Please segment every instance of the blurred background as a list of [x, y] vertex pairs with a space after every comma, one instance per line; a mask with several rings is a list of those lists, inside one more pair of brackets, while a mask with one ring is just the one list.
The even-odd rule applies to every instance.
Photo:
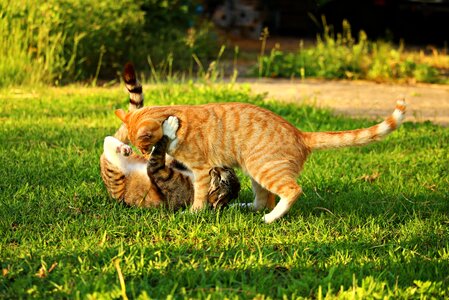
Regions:
[[348, 21], [356, 32], [363, 29], [370, 37], [376, 38], [380, 37], [397, 40], [404, 39], [411, 43], [432, 43], [443, 45], [449, 38], [448, 24], [449, 10], [449, 0], [364, 0], [360, 1], [342, 0], [306, 0], [302, 1], [288, 0], [230, 0], [224, 1], [206, 0], [201, 3], [206, 8], [207, 16], [219, 27], [233, 32], [238, 35], [254, 38], [259, 38], [262, 28], [268, 27], [273, 34], [284, 36], [305, 37], [321, 32], [322, 26], [321, 17], [325, 16], [328, 24], [334, 25], [338, 31], [344, 19]]
[[[121, 1], [103, 0], [55, 0], [41, 1], [19, 0], [0, 0], [0, 86], [27, 84], [45, 84], [58, 85], [76, 82], [87, 82], [94, 85], [113, 84], [119, 80], [122, 67], [127, 61], [133, 61], [146, 80], [191, 78], [244, 77], [301, 77], [389, 80], [393, 79], [443, 83], [447, 82], [449, 63], [447, 48], [449, 37], [449, 0], [368, 0], [360, 1], [338, 0], [163, 0], [125, 0]], [[332, 70], [325, 69], [332, 64]]]

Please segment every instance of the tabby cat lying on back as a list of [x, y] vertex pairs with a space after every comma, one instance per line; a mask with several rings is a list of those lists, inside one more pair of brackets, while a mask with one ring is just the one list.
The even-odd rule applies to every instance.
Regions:
[[[169, 136], [173, 138], [178, 126], [176, 118], [169, 118], [165, 124], [164, 136], [156, 143], [149, 160], [140, 155], [133, 154], [130, 146], [123, 142], [127, 142], [127, 131], [125, 126], [121, 126], [114, 137], [106, 137], [104, 141], [104, 151], [100, 158], [101, 176], [110, 195], [114, 198], [127, 204], [142, 207], [154, 207], [162, 205], [177, 209], [192, 204], [193, 196], [192, 174], [183, 165], [168, 157], [166, 162], [166, 155], [167, 147], [170, 141]], [[211, 180], [208, 195], [208, 200], [214, 208], [224, 206], [231, 200], [237, 198], [240, 187], [239, 181], [233, 169], [224, 167], [215, 167], [210, 170]], [[127, 72], [125, 72], [125, 82], [130, 95], [129, 110], [133, 111], [143, 106], [142, 87], [135, 77], [126, 76]]]
[[297, 184], [296, 179], [311, 151], [316, 149], [335, 148], [349, 146], [364, 145], [384, 137], [400, 125], [404, 117], [406, 103], [399, 99], [392, 115], [380, 124], [364, 129], [336, 132], [302, 132], [282, 118], [270, 111], [253, 105], [242, 103], [232, 103], [197, 105], [182, 105], [146, 107], [127, 113], [117, 109], [116, 114], [124, 123], [127, 128], [130, 141], [143, 152], [148, 152], [151, 148], [162, 136], [161, 123], [170, 116], [175, 116], [179, 119], [180, 125], [175, 138], [170, 144], [168, 153], [192, 170], [194, 177], [194, 199], [191, 210], [195, 211], [203, 208], [207, 202], [207, 196], [210, 179], [209, 169], [218, 166], [238, 166], [250, 175], [255, 196], [253, 207], [257, 210], [267, 207], [267, 202], [272, 201], [274, 193], [281, 199], [271, 212], [264, 216], [264, 221], [270, 223], [283, 216], [290, 208], [302, 192], [301, 187]]

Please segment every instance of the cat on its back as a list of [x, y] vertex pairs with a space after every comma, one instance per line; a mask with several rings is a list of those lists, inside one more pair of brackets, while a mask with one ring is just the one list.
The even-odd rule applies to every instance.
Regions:
[[282, 118], [270, 111], [253, 105], [242, 103], [231, 103], [196, 105], [185, 105], [146, 107], [127, 113], [117, 109], [116, 114], [124, 123], [128, 131], [129, 140], [144, 153], [149, 151], [161, 134], [161, 123], [170, 116], [179, 118], [179, 128], [176, 133], [176, 138], [169, 144], [168, 153], [183, 163], [194, 173], [194, 198], [191, 210], [195, 211], [203, 208], [207, 202], [207, 196], [210, 179], [209, 169], [218, 166], [239, 167], [250, 176], [255, 197], [253, 206], [256, 211], [273, 205], [274, 195], [278, 195], [280, 200], [271, 212], [264, 216], [264, 222], [270, 223], [280, 218], [286, 213], [301, 194], [301, 188], [296, 182], [296, 178], [312, 150], [364, 145], [380, 139], [394, 130], [401, 124], [404, 117], [406, 104], [400, 99], [392, 115], [380, 123], [369, 128], [337, 132], [302, 132]]

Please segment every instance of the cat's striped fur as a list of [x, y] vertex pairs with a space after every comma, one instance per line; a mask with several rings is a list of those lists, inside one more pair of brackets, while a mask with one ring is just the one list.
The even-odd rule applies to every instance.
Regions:
[[339, 148], [341, 147], [365, 145], [374, 141], [379, 140], [393, 131], [399, 126], [400, 126], [405, 116], [406, 104], [404, 100], [398, 100], [394, 112], [381, 123], [366, 129], [360, 129], [338, 132], [340, 131], [332, 132], [306, 132], [302, 133], [306, 143], [311, 150], [320, 149]]
[[147, 161], [144, 157], [133, 154], [130, 147], [114, 137], [109, 136], [104, 139], [104, 151], [100, 158], [100, 163], [101, 175], [107, 189], [112, 198], [116, 199], [129, 205], [141, 207], [156, 207], [162, 204], [164, 200], [162, 193], [153, 185], [147, 174]]
[[[109, 193], [112, 197], [129, 205], [144, 207], [153, 207], [164, 205], [174, 209], [182, 208], [193, 202], [193, 187], [191, 179], [192, 175], [184, 166], [170, 157], [166, 157], [166, 149], [170, 141], [168, 137], [164, 135], [156, 144], [148, 160], [142, 156], [134, 154], [129, 146], [125, 144], [128, 135], [126, 127], [122, 125], [113, 137], [106, 137], [104, 141], [104, 151], [100, 158], [101, 176]], [[231, 168], [216, 168], [210, 170], [212, 176], [208, 198], [214, 208], [226, 205], [230, 200], [237, 198], [240, 186], [237, 176]], [[124, 75], [125, 84], [130, 96], [129, 103], [129, 111], [133, 111], [143, 106], [143, 98], [142, 87], [135, 76], [126, 76], [134, 73], [132, 65], [126, 65]]]
[[240, 166], [251, 178], [252, 186], [256, 196], [253, 205], [256, 210], [272, 205], [275, 193], [281, 199], [271, 212], [264, 216], [265, 222], [269, 223], [283, 216], [298, 198], [302, 191], [296, 180], [310, 151], [317, 149], [334, 148], [367, 144], [383, 137], [398, 127], [404, 118], [405, 102], [400, 100], [391, 116], [381, 123], [366, 129], [336, 132], [302, 132], [276, 114], [260, 107], [243, 103], [231, 103], [196, 105], [185, 105], [146, 107], [129, 113], [117, 109], [116, 114], [126, 125], [131, 142], [142, 151], [147, 151], [153, 144], [148, 136], [157, 135], [159, 125], [170, 116], [175, 116], [179, 119], [180, 127], [176, 134], [177, 138], [171, 143], [168, 153], [186, 165], [194, 173], [194, 199], [191, 211], [202, 209], [207, 201], [207, 195], [210, 178], [209, 170], [216, 166]]

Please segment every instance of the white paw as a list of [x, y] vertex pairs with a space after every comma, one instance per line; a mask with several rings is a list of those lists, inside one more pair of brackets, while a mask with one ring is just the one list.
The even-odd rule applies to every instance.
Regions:
[[197, 205], [193, 204], [190, 208], [189, 211], [190, 213], [195, 214], [196, 214], [200, 212], [204, 209], [204, 206], [202, 205]]
[[275, 221], [285, 215], [288, 211], [291, 205], [286, 199], [281, 198], [281, 199], [275, 207], [270, 213], [264, 215], [263, 220], [266, 223], [271, 223]]
[[127, 156], [131, 155], [133, 151], [131, 147], [129, 145], [125, 144], [121, 144], [120, 146], [117, 146], [117, 148], [116, 152], [122, 154], [123, 156]]
[[268, 224], [271, 223], [276, 220], [276, 219], [270, 216], [270, 214], [265, 214], [263, 218], [262, 219], [263, 222]]
[[178, 118], [174, 116], [169, 116], [163, 123], [163, 134], [166, 135], [169, 139], [174, 140], [176, 137], [176, 131], [178, 130], [179, 126], [179, 122]]

